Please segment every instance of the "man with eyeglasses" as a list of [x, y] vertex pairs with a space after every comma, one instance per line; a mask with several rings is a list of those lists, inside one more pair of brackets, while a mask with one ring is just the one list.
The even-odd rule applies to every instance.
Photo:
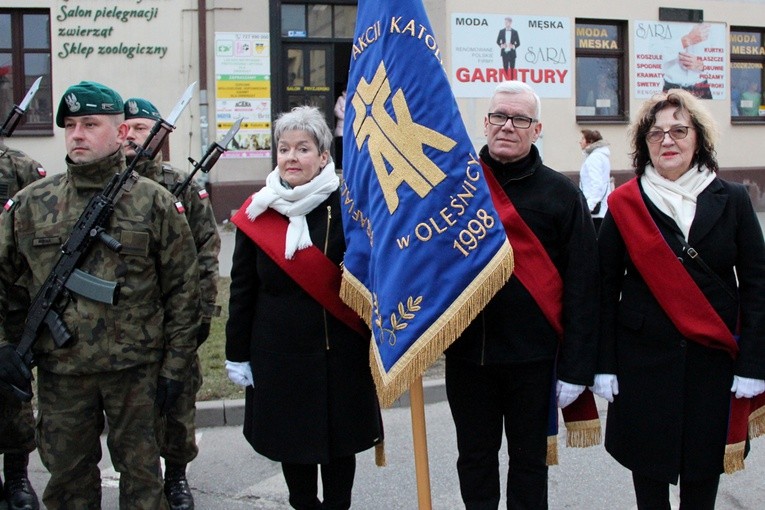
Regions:
[[507, 508], [547, 509], [547, 449], [548, 425], [558, 417], [554, 398], [560, 408], [571, 404], [593, 381], [597, 352], [598, 310], [598, 269], [596, 236], [585, 198], [571, 180], [543, 164], [535, 142], [542, 132], [540, 100], [531, 87], [519, 81], [505, 81], [496, 87], [484, 125], [488, 143], [480, 150], [480, 159], [498, 212], [515, 253], [515, 270], [512, 277], [446, 352], [446, 383], [447, 395], [456, 429], [459, 454], [457, 465], [462, 497], [467, 510], [497, 509], [500, 499], [498, 456], [504, 427], [508, 445]]

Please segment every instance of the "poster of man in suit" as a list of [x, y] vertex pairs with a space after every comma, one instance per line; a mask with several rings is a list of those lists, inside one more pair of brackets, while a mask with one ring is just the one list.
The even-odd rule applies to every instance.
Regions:
[[515, 69], [516, 55], [516, 50], [520, 45], [520, 41], [518, 31], [512, 28], [512, 17], [504, 17], [504, 27], [499, 31], [496, 42], [500, 49], [500, 53], [502, 58], [502, 62], [504, 70]]

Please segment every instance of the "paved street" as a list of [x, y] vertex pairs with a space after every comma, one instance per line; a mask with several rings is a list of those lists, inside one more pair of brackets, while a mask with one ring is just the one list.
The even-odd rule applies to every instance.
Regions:
[[[203, 428], [198, 431], [200, 455], [189, 467], [189, 477], [199, 510], [288, 509], [286, 488], [278, 465], [254, 453], [243, 437], [239, 426]], [[614, 462], [601, 446], [585, 449], [565, 448], [565, 437], [562, 432], [559, 438], [560, 465], [550, 469], [550, 509], [605, 510], [629, 510], [635, 509], [629, 472]], [[373, 450], [358, 456], [353, 508], [367, 510], [417, 510], [417, 496], [411, 438], [411, 421], [409, 407], [384, 410], [388, 467], [375, 468]], [[462, 509], [455, 466], [456, 450], [453, 426], [447, 403], [442, 401], [426, 405], [426, 413], [433, 510]], [[717, 510], [765, 509], [765, 438], [754, 441], [745, 471], [722, 477]], [[117, 476], [110, 464], [105, 444], [102, 464], [103, 490], [103, 506], [105, 510], [117, 509]], [[42, 491], [48, 475], [35, 454], [31, 466], [31, 477], [35, 487]], [[504, 454], [500, 460], [500, 466], [507, 466]]]

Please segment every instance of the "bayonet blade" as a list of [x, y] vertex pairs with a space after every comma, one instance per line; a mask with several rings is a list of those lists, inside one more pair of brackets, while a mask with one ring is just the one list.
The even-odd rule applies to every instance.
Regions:
[[183, 95], [170, 114], [166, 117], [165, 121], [169, 124], [175, 127], [175, 124], [180, 115], [191, 100], [193, 96], [194, 91], [197, 82], [194, 82], [190, 85], [189, 85]]
[[243, 119], [239, 118], [231, 127], [221, 141], [219, 145], [225, 150], [231, 142], [239, 129]]
[[23, 99], [18, 108], [23, 111], [22, 112], [26, 111], [28, 106], [31, 102], [34, 96], [38, 90], [43, 76], [39, 76], [35, 81], [30, 88]]

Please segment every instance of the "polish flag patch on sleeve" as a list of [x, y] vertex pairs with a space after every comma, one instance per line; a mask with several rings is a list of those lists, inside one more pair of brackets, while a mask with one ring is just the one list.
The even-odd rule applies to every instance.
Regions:
[[8, 199], [6, 203], [5, 203], [3, 207], [5, 211], [10, 211], [13, 207], [15, 205], [15, 201], [12, 199]]
[[198, 195], [201, 200], [204, 200], [208, 198], [209, 196], [209, 194], [206, 189], [201, 189], [198, 191]]
[[175, 207], [178, 212], [182, 214], [185, 213], [185, 208], [181, 201], [177, 201], [176, 203], [175, 201]]
[[42, 177], [46, 177], [47, 175], [47, 174], [46, 170], [42, 167], [38, 167], [37, 169], [37, 173]]

